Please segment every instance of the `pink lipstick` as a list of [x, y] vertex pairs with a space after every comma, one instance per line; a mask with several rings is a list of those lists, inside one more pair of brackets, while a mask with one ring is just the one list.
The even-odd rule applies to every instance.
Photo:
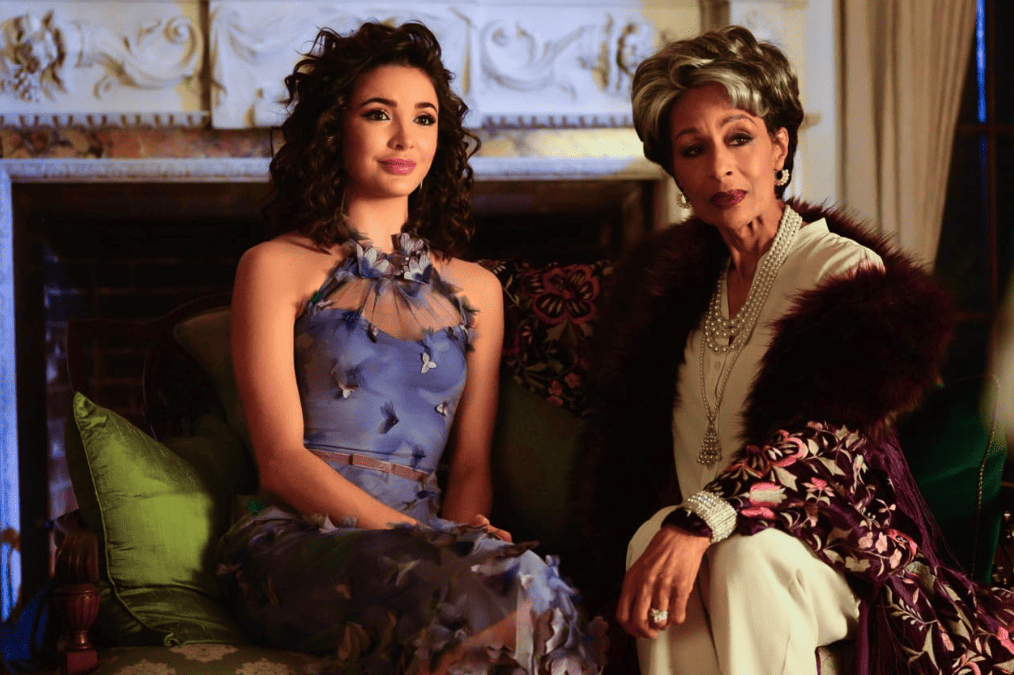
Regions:
[[410, 159], [392, 158], [393, 159], [384, 160], [380, 162], [385, 169], [389, 172], [398, 175], [406, 175], [411, 173], [416, 167], [416, 162]]
[[746, 195], [746, 191], [742, 190], [730, 190], [730, 191], [715, 193], [710, 199], [711, 203], [720, 209], [728, 209], [737, 205], [742, 202]]

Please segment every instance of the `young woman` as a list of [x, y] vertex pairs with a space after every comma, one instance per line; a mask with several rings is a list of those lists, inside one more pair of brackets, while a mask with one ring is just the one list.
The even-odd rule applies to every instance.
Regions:
[[[458, 258], [472, 231], [467, 199], [473, 176], [468, 165], [470, 135], [461, 125], [467, 107], [451, 90], [435, 36], [419, 23], [396, 28], [368, 23], [347, 37], [322, 29], [312, 50], [286, 79], [291, 113], [282, 127], [285, 142], [270, 165], [275, 196], [267, 211], [281, 234], [247, 251], [238, 267], [233, 298], [232, 333], [234, 368], [260, 476], [262, 494], [223, 538], [219, 552], [222, 586], [240, 621], [253, 635], [273, 645], [331, 655], [329, 670], [356, 673], [446, 672], [449, 667], [484, 673], [497, 663], [508, 672], [598, 673], [602, 665], [602, 620], [588, 626], [571, 602], [574, 592], [557, 574], [556, 563], [516, 545], [486, 518], [491, 502], [489, 451], [495, 415], [502, 332], [501, 288], [493, 274]], [[444, 496], [434, 474], [446, 446], [451, 457]]]

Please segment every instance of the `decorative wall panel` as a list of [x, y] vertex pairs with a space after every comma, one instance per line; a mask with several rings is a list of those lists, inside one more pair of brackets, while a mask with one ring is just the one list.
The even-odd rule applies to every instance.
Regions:
[[71, 114], [95, 124], [198, 124], [203, 121], [201, 71], [203, 66], [204, 32], [200, 24], [201, 4], [196, 0], [189, 2], [0, 2], [0, 124], [36, 125], [64, 123]]
[[[578, 127], [627, 126], [631, 124], [629, 99], [631, 78], [638, 64], [664, 41], [663, 31], [637, 12], [620, 8], [582, 7], [542, 7], [526, 16], [520, 16], [515, 7], [499, 6], [484, 10], [481, 27], [475, 34], [472, 47], [478, 62], [476, 87], [472, 99], [480, 114], [482, 125], [494, 127]], [[690, 22], [690, 34], [697, 31], [697, 22]]]
[[662, 40], [675, 35], [689, 35], [699, 31], [698, 8], [690, 1], [666, 3], [664, 12], [642, 12], [640, 2], [597, 5], [560, 0], [550, 3], [453, 2], [398, 4], [210, 0], [210, 57], [213, 71], [212, 118], [215, 127], [270, 126], [284, 117], [282, 80], [312, 43], [317, 26], [328, 26], [340, 32], [350, 31], [369, 19], [395, 24], [408, 20], [420, 20], [434, 31], [441, 43], [445, 65], [456, 74], [455, 88], [472, 110], [468, 125], [500, 128], [629, 126], [629, 85], [634, 69]]
[[556, 0], [549, 2], [474, 0], [369, 1], [165, 0], [31, 0], [19, 2], [0, 1], [0, 126], [200, 126], [210, 119], [213, 126], [224, 129], [273, 126], [284, 117], [282, 79], [308, 49], [321, 25], [347, 33], [368, 19], [394, 24], [416, 19], [431, 28], [440, 40], [446, 66], [456, 74], [455, 88], [473, 110], [468, 125], [500, 128], [629, 126], [629, 85], [636, 65], [666, 39], [694, 34], [700, 30], [700, 10], [695, 0], [607, 0]]
[[[319, 27], [326, 26], [340, 33], [350, 32], [366, 21], [373, 20], [395, 25], [411, 20], [422, 22], [436, 34], [441, 43], [445, 66], [455, 73], [465, 73], [469, 22], [453, 5], [416, 3], [390, 3], [385, 6], [377, 3], [275, 2], [270, 0], [232, 1], [212, 0], [210, 4], [209, 52], [212, 65], [211, 101], [213, 125], [219, 128], [232, 128], [276, 125], [285, 115], [280, 102], [284, 96], [283, 78], [292, 71], [301, 54], [310, 50]], [[460, 76], [457, 85], [460, 92], [463, 80]]]

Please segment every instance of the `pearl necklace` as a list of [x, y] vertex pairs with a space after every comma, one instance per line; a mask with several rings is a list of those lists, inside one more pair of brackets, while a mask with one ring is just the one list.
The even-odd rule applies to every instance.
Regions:
[[713, 352], [722, 353], [740, 349], [750, 336], [780, 268], [791, 249], [795, 235], [802, 223], [801, 217], [787, 205], [782, 216], [778, 231], [770, 249], [762, 258], [751, 283], [747, 298], [734, 319], [726, 320], [722, 312], [722, 286], [727, 275], [720, 275], [717, 289], [711, 298], [704, 326], [704, 335], [707, 345]]
[[[802, 224], [802, 218], [786, 204], [773, 245], [763, 256], [753, 278], [746, 300], [733, 320], [725, 319], [722, 310], [722, 299], [726, 292], [728, 268], [720, 275], [705, 316], [700, 358], [701, 378], [701, 391], [708, 423], [697, 462], [710, 467], [723, 457], [715, 423], [729, 377], [742, 348], [751, 337], [778, 273], [792, 247], [795, 236]], [[706, 347], [718, 354], [732, 353], [732, 357], [724, 370], [718, 386], [715, 405], [713, 409], [708, 399], [704, 364]]]

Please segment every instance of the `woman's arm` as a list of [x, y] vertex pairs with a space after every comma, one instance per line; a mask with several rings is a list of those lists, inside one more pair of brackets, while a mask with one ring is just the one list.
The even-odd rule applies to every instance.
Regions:
[[490, 452], [497, 409], [499, 373], [503, 333], [502, 289], [496, 276], [477, 265], [460, 261], [453, 261], [455, 279], [461, 286], [465, 295], [477, 310], [471, 351], [467, 353], [467, 379], [457, 410], [449, 441], [450, 470], [442, 514], [445, 519], [472, 524], [478, 516], [487, 516], [492, 504], [492, 492], [490, 466]]
[[[797, 538], [810, 547], [819, 558], [833, 567], [876, 586], [901, 573], [920, 551], [915, 540], [904, 532], [910, 524], [896, 508], [893, 486], [881, 472], [870, 468], [866, 460], [867, 453], [902, 452], [890, 441], [875, 447], [865, 436], [831, 424], [811, 423], [791, 432], [779, 431], [764, 445], [748, 445], [739, 457], [704, 488], [706, 492], [722, 500], [721, 509], [730, 509], [735, 515], [722, 537], [732, 532], [749, 536], [772, 526]], [[661, 529], [642, 556], [628, 571], [618, 617], [630, 633], [653, 638], [661, 626], [649, 625], [643, 605], [670, 609], [669, 624], [680, 623], [697, 568], [714, 533], [700, 513], [708, 510], [707, 504], [690, 505], [690, 498], [667, 516]]]
[[[862, 435], [845, 428], [825, 423], [810, 423], [799, 429], [776, 432], [764, 446], [748, 445], [737, 459], [705, 487], [706, 491], [724, 500], [736, 514], [732, 532], [749, 535], [774, 527], [799, 538], [830, 565], [878, 585], [904, 568], [915, 553], [916, 543], [909, 537], [894, 528], [910, 529], [899, 525], [893, 486], [882, 472], [871, 468], [865, 457], [878, 453], [902, 451], [891, 438], [877, 446]], [[684, 503], [666, 518], [665, 522], [701, 535], [711, 536], [711, 530], [700, 516]]]
[[291, 243], [270, 240], [251, 249], [240, 260], [234, 286], [231, 317], [231, 341], [234, 373], [259, 472], [261, 487], [303, 514], [326, 514], [337, 524], [351, 516], [362, 529], [382, 529], [393, 523], [414, 523], [412, 518], [378, 501], [342, 476], [305, 448], [303, 441], [304, 425], [293, 360], [293, 326], [300, 308], [305, 302], [306, 289], [316, 281], [315, 270], [307, 253]]

